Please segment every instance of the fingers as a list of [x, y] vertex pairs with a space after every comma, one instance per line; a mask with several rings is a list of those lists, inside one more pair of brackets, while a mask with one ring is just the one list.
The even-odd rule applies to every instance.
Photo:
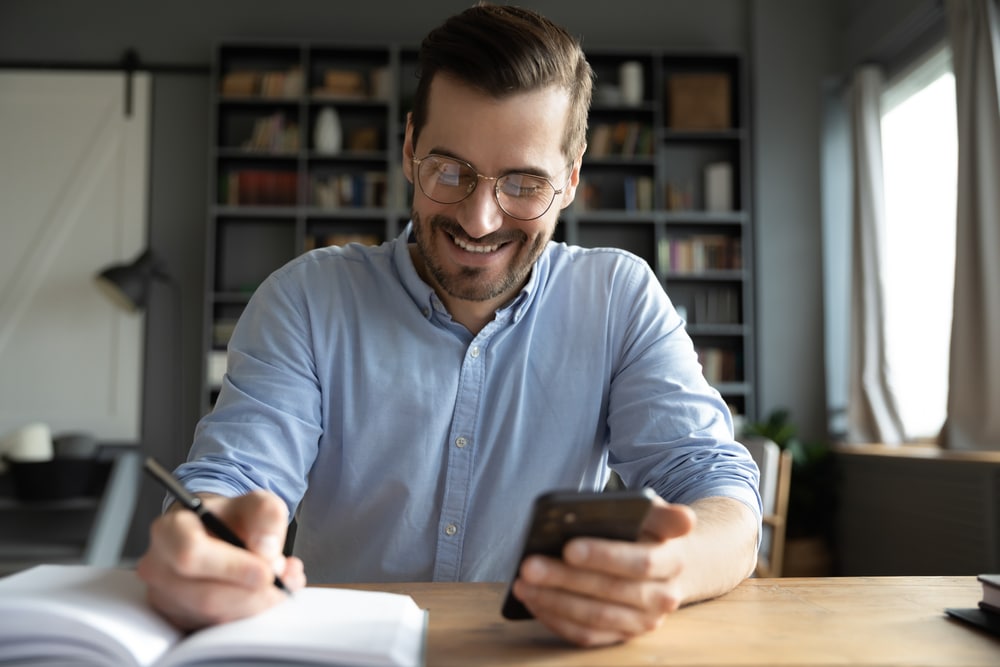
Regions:
[[[566, 568], [554, 560], [547, 559], [551, 570], [543, 574], [544, 583], [530, 583], [537, 575], [527, 563], [523, 575], [514, 583], [514, 592], [539, 622], [564, 639], [582, 646], [593, 646], [617, 643], [645, 633], [658, 626], [666, 614], [678, 607], [678, 597], [669, 595], [669, 585], [665, 582], [635, 582], [610, 579], [601, 575], [585, 576], [560, 572]], [[556, 582], [568, 584], [573, 588], [560, 587]]]
[[[671, 577], [643, 578], [625, 578], [597, 571], [577, 568], [555, 559], [539, 557], [526, 560], [521, 570], [521, 578], [527, 585], [535, 585], [568, 593], [571, 598], [576, 598], [609, 602], [624, 608], [631, 608], [660, 615], [674, 611], [679, 607], [680, 600], [669, 586], [662, 585], [670, 581]], [[681, 569], [675, 566], [672, 571], [675, 575]]]
[[258, 555], [270, 563], [275, 574], [279, 573], [284, 567], [284, 560], [282, 556], [288, 524], [288, 515], [286, 506], [276, 495], [263, 492], [254, 492], [231, 499], [212, 498], [205, 500], [206, 507], [218, 515], [222, 521], [244, 540], [248, 550]]
[[562, 560], [536, 556], [526, 559], [514, 584], [514, 593], [542, 624], [558, 635], [576, 644], [590, 646], [617, 643], [647, 632], [660, 624], [667, 613], [676, 611], [684, 597], [679, 582], [683, 563], [676, 539], [690, 534], [695, 526], [695, 513], [688, 507], [657, 502], [643, 524], [642, 541], [637, 543], [591, 538], [580, 538], [570, 541], [564, 550]]
[[661, 542], [688, 534], [695, 528], [696, 516], [694, 510], [687, 505], [675, 504], [669, 504], [657, 496], [643, 523], [641, 531], [641, 539], [645, 541]]
[[205, 498], [205, 505], [245, 541], [249, 549], [241, 549], [219, 539], [207, 532], [195, 512], [174, 511], [157, 518], [151, 527], [149, 548], [138, 564], [137, 573], [147, 584], [150, 603], [177, 625], [185, 629], [194, 629], [251, 615], [276, 604], [288, 596], [273, 585], [275, 574], [279, 575], [290, 590], [299, 590], [306, 584], [301, 560], [294, 558], [284, 558], [281, 554], [288, 516], [280, 499], [270, 494], [255, 493], [233, 499]]

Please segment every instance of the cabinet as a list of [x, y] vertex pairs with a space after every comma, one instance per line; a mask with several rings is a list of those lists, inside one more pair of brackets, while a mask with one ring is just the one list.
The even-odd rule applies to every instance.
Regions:
[[[225, 347], [233, 326], [254, 289], [272, 271], [308, 248], [351, 241], [378, 243], [395, 236], [407, 222], [412, 191], [402, 174], [400, 160], [405, 118], [416, 87], [416, 51], [409, 47], [247, 43], [221, 45], [216, 54], [213, 81], [212, 199], [208, 215], [203, 402], [206, 411], [214, 401], [225, 365]], [[587, 53], [597, 77], [581, 186], [575, 203], [560, 218], [555, 240], [586, 246], [612, 246], [626, 249], [647, 260], [686, 319], [707, 375], [735, 412], [755, 417], [753, 333], [752, 222], [749, 190], [750, 145], [743, 60], [737, 55], [663, 53], [644, 49]]]

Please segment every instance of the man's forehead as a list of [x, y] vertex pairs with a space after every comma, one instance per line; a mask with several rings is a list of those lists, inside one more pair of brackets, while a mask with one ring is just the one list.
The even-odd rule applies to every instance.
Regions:
[[439, 73], [431, 83], [428, 96], [427, 113], [419, 140], [424, 152], [436, 146], [455, 156], [475, 163], [475, 156], [471, 154], [478, 146], [509, 155], [515, 162], [527, 160], [525, 164], [503, 164], [508, 168], [531, 165], [538, 167], [561, 168], [565, 162], [562, 149], [569, 108], [569, 92], [554, 86], [497, 97], [453, 77]]

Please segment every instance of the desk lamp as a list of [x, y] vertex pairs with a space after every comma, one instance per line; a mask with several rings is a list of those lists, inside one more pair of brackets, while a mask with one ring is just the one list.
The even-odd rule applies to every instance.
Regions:
[[100, 271], [95, 277], [97, 284], [103, 292], [117, 304], [126, 310], [134, 313], [145, 309], [149, 297], [151, 285], [154, 280], [171, 281], [170, 275], [165, 271], [163, 263], [151, 249], [147, 249], [130, 264], [120, 264], [112, 265]]

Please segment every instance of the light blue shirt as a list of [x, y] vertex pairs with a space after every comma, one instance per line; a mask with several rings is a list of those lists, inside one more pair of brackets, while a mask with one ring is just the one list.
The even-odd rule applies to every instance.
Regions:
[[234, 495], [265, 488], [279, 495], [298, 519], [295, 553], [303, 559], [310, 582], [503, 581], [514, 573], [531, 505], [537, 495], [553, 489], [602, 489], [612, 467], [629, 487], [650, 486], [669, 502], [688, 503], [709, 496], [735, 497], [761, 516], [757, 467], [743, 446], [734, 441], [728, 406], [705, 380], [682, 321], [646, 262], [624, 251], [548, 244], [521, 293], [475, 336], [452, 319], [430, 286], [419, 278], [407, 249], [407, 231], [377, 248], [352, 245], [315, 250], [297, 258], [270, 276], [254, 294], [229, 343], [227, 373], [215, 408], [197, 427], [189, 462], [177, 469], [181, 480], [192, 490]]

